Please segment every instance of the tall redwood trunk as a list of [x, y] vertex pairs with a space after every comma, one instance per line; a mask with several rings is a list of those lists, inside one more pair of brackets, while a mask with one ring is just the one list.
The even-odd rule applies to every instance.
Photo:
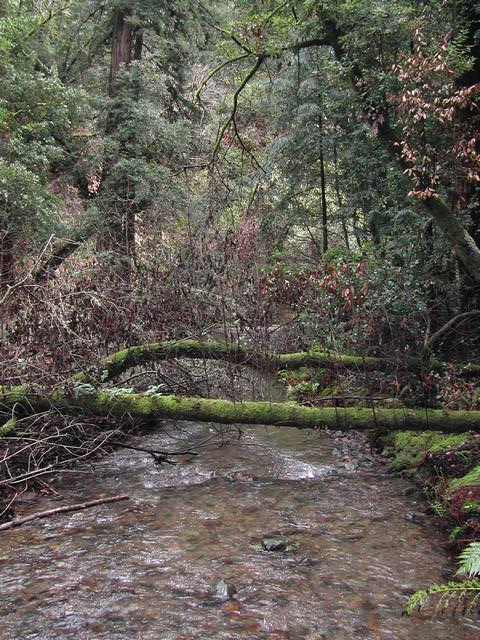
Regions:
[[[132, 225], [127, 223], [129, 215], [129, 181], [124, 175], [117, 181], [112, 178], [112, 174], [119, 157], [113, 157], [105, 156], [103, 165], [101, 193], [105, 196], [104, 201], [105, 210], [103, 231], [98, 241], [98, 251], [107, 251], [116, 263], [115, 270], [125, 278], [129, 279], [130, 263], [130, 246], [134, 241], [134, 234], [131, 229]], [[114, 135], [122, 124], [128, 119], [127, 106], [122, 99], [121, 93], [124, 88], [122, 73], [130, 66], [132, 59], [133, 35], [134, 28], [129, 19], [132, 14], [131, 9], [117, 9], [114, 15], [109, 82], [108, 90], [111, 101], [111, 106], [106, 120], [105, 133], [107, 138]], [[124, 144], [121, 144], [118, 154], [123, 156]]]
[[132, 15], [131, 10], [123, 10], [117, 9], [115, 13], [112, 41], [111, 60], [109, 82], [109, 96], [114, 97], [118, 94], [120, 87], [118, 76], [119, 72], [130, 65], [132, 57], [133, 31], [133, 26], [128, 20]]

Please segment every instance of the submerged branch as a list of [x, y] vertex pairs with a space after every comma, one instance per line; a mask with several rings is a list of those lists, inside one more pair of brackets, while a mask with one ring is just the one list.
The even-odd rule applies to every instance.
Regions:
[[0, 525], [0, 531], [15, 528], [33, 520], [44, 518], [59, 514], [82, 510], [85, 509], [100, 505], [117, 502], [129, 499], [129, 496], [115, 496], [95, 500], [83, 503], [74, 504], [45, 511], [39, 512], [15, 519]]

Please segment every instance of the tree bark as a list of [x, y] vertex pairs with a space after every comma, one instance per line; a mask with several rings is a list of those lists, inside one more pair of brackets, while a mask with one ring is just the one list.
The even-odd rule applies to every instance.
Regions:
[[[132, 57], [133, 35], [133, 26], [128, 20], [132, 14], [131, 9], [116, 9], [114, 16], [114, 20], [109, 81], [109, 93], [110, 97], [117, 97], [120, 87], [118, 76], [120, 71], [126, 68], [130, 65]], [[106, 132], [111, 134], [111, 131]]]
[[337, 200], [338, 207], [341, 213], [341, 222], [344, 240], [346, 248], [349, 253], [351, 250], [347, 225], [345, 218], [345, 215], [343, 211], [343, 203], [340, 190], [339, 172], [338, 163], [338, 159], [337, 144], [334, 140], [333, 150], [334, 168], [334, 181], [335, 189]]
[[[115, 263], [115, 271], [128, 280], [130, 268], [130, 245], [133, 235], [133, 227], [129, 221], [129, 189], [128, 178], [124, 176], [110, 184], [108, 182], [112, 175], [114, 166], [118, 159], [107, 154], [104, 161], [99, 195], [105, 196], [105, 206], [107, 210], [104, 227], [98, 241], [98, 249], [102, 252], [108, 252]], [[106, 122], [105, 133], [107, 138], [114, 135], [122, 124], [128, 119], [127, 108], [122, 99], [123, 84], [121, 74], [130, 66], [132, 59], [133, 38], [134, 28], [129, 19], [132, 15], [131, 9], [125, 9], [117, 8], [114, 13], [109, 81], [109, 94], [111, 102]], [[121, 147], [125, 146], [120, 142]]]
[[[270, 371], [293, 370], [305, 367], [334, 367], [365, 370], [377, 370], [390, 371], [396, 368], [401, 368], [412, 371], [432, 371], [443, 372], [448, 369], [448, 364], [434, 360], [425, 361], [420, 358], [408, 358], [404, 356], [399, 360], [392, 359], [318, 352], [314, 351], [280, 354], [268, 353], [256, 353], [242, 347], [231, 347], [220, 342], [192, 340], [179, 340], [181, 341], [161, 342], [132, 346], [116, 353], [104, 359], [99, 374], [80, 373], [71, 378], [74, 383], [87, 382], [100, 376], [100, 382], [113, 381], [130, 368], [143, 365], [150, 362], [178, 358], [219, 360]], [[457, 376], [480, 376], [480, 364], [457, 365]]]
[[326, 180], [325, 173], [324, 150], [323, 118], [322, 113], [320, 113], [319, 120], [320, 144], [320, 153], [319, 157], [320, 167], [321, 196], [322, 210], [322, 248], [324, 254], [328, 249], [328, 214], [326, 194]]
[[128, 415], [144, 424], [153, 423], [161, 419], [213, 422], [223, 424], [255, 424], [304, 428], [326, 428], [345, 431], [377, 429], [422, 431], [427, 430], [454, 433], [480, 430], [480, 411], [450, 411], [427, 409], [345, 408], [319, 408], [303, 406], [293, 402], [278, 403], [260, 402], [233, 402], [225, 400], [127, 393], [120, 393], [114, 390], [88, 391], [76, 389], [69, 396], [58, 390], [50, 394], [35, 394], [23, 389], [12, 390], [0, 389], [0, 405], [12, 411], [41, 411], [53, 406], [60, 410], [83, 410], [99, 416], [113, 416], [119, 418]]

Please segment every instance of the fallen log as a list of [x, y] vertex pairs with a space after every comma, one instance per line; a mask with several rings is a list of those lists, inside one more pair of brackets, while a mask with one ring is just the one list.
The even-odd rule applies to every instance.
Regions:
[[14, 412], [35, 410], [42, 411], [52, 406], [67, 411], [83, 410], [99, 416], [113, 416], [119, 418], [128, 415], [144, 424], [153, 423], [161, 419], [166, 419], [234, 424], [256, 424], [305, 428], [327, 428], [337, 430], [365, 430], [381, 428], [389, 430], [436, 431], [447, 433], [457, 433], [480, 430], [480, 411], [452, 411], [429, 409], [342, 407], [311, 407], [292, 402], [275, 403], [267, 402], [235, 402], [224, 400], [192, 397], [164, 396], [157, 394], [126, 393], [110, 390], [85, 389], [86, 385], [81, 385], [71, 393], [63, 393], [58, 389], [50, 394], [33, 394], [20, 388], [10, 391], [0, 388], [0, 406]]
[[[113, 381], [129, 369], [152, 362], [178, 358], [217, 360], [255, 367], [263, 370], [276, 371], [285, 369], [293, 370], [305, 367], [338, 367], [371, 371], [376, 370], [388, 371], [397, 368], [413, 371], [435, 371], [441, 373], [448, 370], [449, 365], [444, 362], [404, 356], [401, 360], [364, 356], [357, 356], [315, 351], [276, 354], [268, 352], [257, 353], [241, 346], [232, 346], [219, 342], [188, 339], [176, 341], [157, 342], [129, 347], [107, 357], [101, 363], [100, 382]], [[471, 376], [480, 375], [480, 365], [470, 364], [456, 365], [457, 374], [461, 376]], [[89, 379], [89, 373], [83, 372], [72, 377], [75, 382], [82, 382]]]

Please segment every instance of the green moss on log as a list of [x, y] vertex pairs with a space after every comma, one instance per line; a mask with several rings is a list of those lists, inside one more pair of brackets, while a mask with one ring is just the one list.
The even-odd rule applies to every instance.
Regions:
[[[443, 373], [448, 365], [434, 360], [426, 361], [420, 358], [405, 357], [400, 360], [309, 351], [281, 354], [275, 354], [268, 352], [261, 354], [254, 353], [240, 346], [230, 346], [220, 342], [192, 340], [161, 342], [132, 346], [107, 357], [101, 364], [100, 382], [105, 382], [114, 380], [128, 369], [155, 361], [177, 358], [193, 358], [218, 360], [251, 366], [266, 370], [293, 370], [305, 367], [337, 367], [364, 370], [379, 370], [388, 371], [399, 367], [413, 371], [427, 371], [432, 370]], [[458, 375], [480, 375], [480, 365], [462, 365], [458, 367]], [[79, 373], [71, 379], [77, 382], [85, 381], [89, 376], [85, 373]]]
[[[101, 365], [101, 382], [107, 382], [115, 379], [130, 368], [146, 364], [150, 362], [178, 358], [223, 360], [239, 364], [253, 365], [259, 367], [268, 366], [268, 358], [255, 356], [241, 347], [230, 347], [225, 344], [209, 341], [191, 340], [157, 342], [144, 345], [138, 345], [129, 347], [105, 358]], [[73, 381], [80, 382], [86, 380], [88, 376], [82, 372], [73, 377]]]
[[128, 414], [142, 422], [153, 422], [160, 419], [172, 419], [230, 424], [261, 424], [277, 426], [291, 426], [299, 428], [328, 428], [336, 430], [364, 430], [380, 428], [396, 431], [404, 429], [419, 431], [431, 430], [447, 433], [460, 433], [472, 430], [480, 430], [480, 411], [453, 411], [395, 408], [341, 408], [329, 407], [319, 408], [303, 406], [293, 402], [276, 403], [262, 402], [233, 402], [225, 400], [127, 393], [120, 393], [113, 390], [98, 391], [78, 387], [74, 394], [64, 395], [57, 389], [54, 394], [35, 395], [26, 393], [21, 398], [17, 390], [10, 396], [5, 390], [0, 397], [0, 403], [12, 410], [39, 410], [52, 405], [64, 410], [81, 409], [102, 416], [108, 415], [120, 417]]
[[397, 470], [405, 470], [410, 472], [414, 472], [427, 453], [438, 453], [447, 449], [460, 447], [467, 441], [468, 437], [467, 433], [445, 435], [430, 431], [415, 432], [409, 431], [398, 431], [387, 435], [383, 440], [385, 447], [384, 451], [391, 457], [391, 468]]
[[[17, 421], [15, 417], [11, 417], [2, 424], [0, 426], [0, 437], [4, 437], [12, 434], [15, 432], [16, 428]], [[0, 421], [1, 423], [1, 419], [0, 417]]]

